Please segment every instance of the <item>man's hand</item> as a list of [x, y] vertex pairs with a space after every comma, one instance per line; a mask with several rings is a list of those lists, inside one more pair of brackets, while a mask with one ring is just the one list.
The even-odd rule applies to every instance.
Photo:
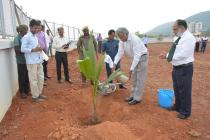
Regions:
[[131, 79], [132, 73], [134, 71], [130, 70], [129, 73], [129, 79]]
[[43, 49], [41, 47], [37, 46], [37, 47], [32, 49], [31, 52], [41, 52]]
[[98, 57], [98, 53], [96, 53], [96, 58], [98, 61], [99, 55]]
[[166, 55], [167, 53], [165, 51], [163, 52], [159, 55], [159, 59], [166, 59]]
[[65, 43], [62, 47], [63, 49], [67, 49], [69, 46], [66, 44]]
[[115, 64], [113, 64], [112, 73], [114, 72], [116, 67]]

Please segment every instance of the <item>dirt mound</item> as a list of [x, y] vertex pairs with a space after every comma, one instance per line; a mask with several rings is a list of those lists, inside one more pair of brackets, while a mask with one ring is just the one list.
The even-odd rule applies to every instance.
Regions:
[[83, 136], [83, 140], [135, 140], [136, 138], [137, 137], [133, 134], [131, 132], [127, 126], [122, 124], [118, 122], [111, 122], [107, 121], [107, 122], [102, 123], [98, 125], [87, 127], [89, 128], [84, 129], [82, 134]]
[[78, 128], [72, 127], [68, 125], [67, 125], [57, 128], [52, 132], [48, 135], [48, 139], [51, 140], [76, 140], [80, 139], [81, 135], [80, 133], [80, 129]]
[[51, 140], [135, 140], [136, 138], [137, 137], [133, 134], [131, 132], [127, 126], [122, 124], [118, 122], [110, 122], [109, 121], [93, 126], [88, 126], [88, 127], [83, 129], [79, 128], [71, 127], [67, 125], [65, 126], [60, 127], [55, 130], [48, 135], [48, 139]]

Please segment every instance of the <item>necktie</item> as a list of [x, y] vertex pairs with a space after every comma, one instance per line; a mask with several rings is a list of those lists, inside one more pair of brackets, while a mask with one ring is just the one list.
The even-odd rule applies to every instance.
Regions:
[[174, 55], [175, 49], [176, 51], [176, 46], [181, 38], [182, 37], [178, 37], [177, 39], [173, 44], [169, 52], [169, 54], [167, 58], [167, 61], [170, 62], [171, 62]]

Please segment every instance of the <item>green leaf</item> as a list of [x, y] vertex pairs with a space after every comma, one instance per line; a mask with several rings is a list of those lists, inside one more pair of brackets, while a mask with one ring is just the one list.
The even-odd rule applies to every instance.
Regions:
[[111, 81], [115, 79], [117, 77], [123, 74], [125, 74], [119, 69], [117, 70], [111, 74], [105, 82], [106, 84]]
[[103, 68], [104, 64], [105, 55], [101, 55], [103, 56], [100, 56], [98, 66], [96, 75], [96, 79], [99, 80], [100, 76], [101, 73]]
[[77, 64], [79, 65], [80, 72], [82, 72], [85, 76], [86, 78], [91, 80], [93, 78], [92, 75], [92, 70], [90, 66], [90, 62], [91, 64], [89, 57], [87, 57], [83, 60], [77, 60]]
[[87, 55], [90, 59], [90, 65], [92, 72], [92, 79], [90, 80], [96, 81], [97, 80], [96, 77], [96, 66], [95, 51], [93, 41], [93, 37], [91, 34], [90, 37], [88, 44], [88, 51]]
[[88, 57], [87, 54], [87, 52], [85, 48], [84, 47], [82, 48], [84, 59], [87, 57]]

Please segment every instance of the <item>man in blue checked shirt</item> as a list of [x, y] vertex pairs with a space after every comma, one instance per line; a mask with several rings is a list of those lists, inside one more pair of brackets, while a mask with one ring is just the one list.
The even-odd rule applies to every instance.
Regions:
[[[109, 38], [108, 36], [107, 41], [105, 41], [102, 45], [102, 52], [105, 53], [106, 51], [107, 56], [108, 54], [114, 63], [114, 59], [118, 51], [119, 45], [119, 40], [116, 40], [115, 37], [115, 30], [112, 29], [108, 31], [108, 34]], [[112, 73], [112, 67], [111, 69], [108, 63], [106, 63], [106, 67], [107, 77], [109, 77]], [[120, 61], [119, 61], [115, 68], [115, 70], [119, 69], [120, 67]], [[121, 88], [126, 88], [122, 85], [118, 86]]]

